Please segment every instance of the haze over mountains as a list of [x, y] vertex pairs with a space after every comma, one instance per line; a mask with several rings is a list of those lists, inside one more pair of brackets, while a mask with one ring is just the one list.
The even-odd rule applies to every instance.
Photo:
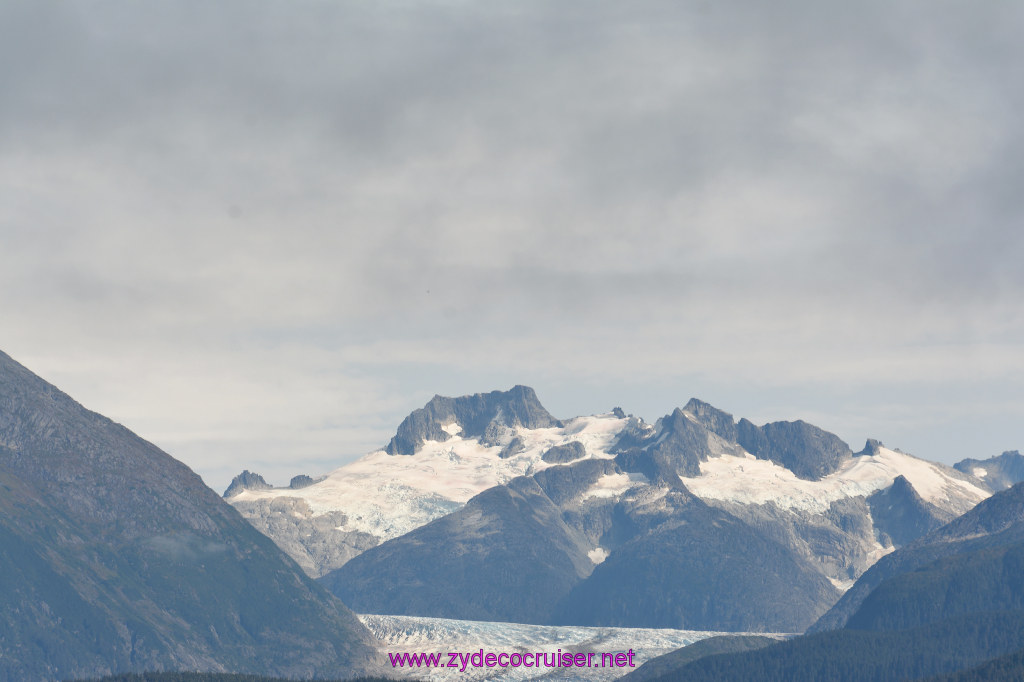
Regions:
[[345, 606], [308, 577], [266, 537], [256, 531], [185, 466], [116, 423], [86, 409], [0, 351], [0, 639], [0, 679], [15, 682], [93, 677], [114, 672], [168, 670], [231, 671], [306, 677], [345, 676], [368, 667], [375, 657], [373, 638]]
[[972, 665], [1010, 665], [1024, 645], [1024, 484], [1012, 485], [1021, 465], [1016, 451], [947, 468], [870, 442], [856, 454], [837, 437], [802, 421], [756, 425], [694, 399], [651, 425], [618, 409], [610, 413], [561, 421], [548, 413], [529, 387], [456, 398], [437, 397], [405, 420], [387, 447], [318, 479], [302, 474], [278, 490], [248, 471], [233, 482], [228, 499], [320, 578], [319, 584], [177, 461], [118, 425], [86, 409], [0, 352], [0, 633], [0, 680], [63, 679], [142, 670], [208, 670], [310, 677], [342, 677], [374, 667], [375, 641], [344, 603], [368, 613], [575, 626], [672, 628], [696, 631], [813, 633], [781, 644], [754, 638], [720, 640], [657, 660], [642, 679], [685, 674], [687, 679], [820, 679], [826, 670], [845, 670], [837, 679], [890, 679], [893, 669], [908, 677], [953, 672]]
[[229, 502], [358, 611], [486, 620], [585, 625], [663, 627], [741, 631], [803, 631], [836, 602], [845, 589], [880, 558], [968, 510], [992, 492], [981, 472], [967, 473], [889, 449], [872, 440], [857, 454], [836, 436], [802, 421], [756, 425], [695, 399], [651, 425], [616, 408], [615, 412], [560, 421], [547, 412], [530, 388], [453, 398], [437, 397], [405, 418], [388, 446], [309, 484], [281, 489], [233, 483]]

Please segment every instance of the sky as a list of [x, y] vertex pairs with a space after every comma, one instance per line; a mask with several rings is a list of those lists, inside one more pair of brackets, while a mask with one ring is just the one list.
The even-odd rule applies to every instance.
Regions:
[[403, 417], [437, 394], [454, 396], [529, 385], [557, 418], [622, 409], [653, 421], [695, 396], [754, 422], [803, 419], [834, 432], [858, 451], [866, 438], [945, 464], [1024, 448], [1024, 41], [1024, 3], [807, 1], [435, 0], [168, 0], [4, 0], [0, 5], [0, 348], [90, 408], [117, 420], [189, 465], [219, 492], [244, 468], [283, 486], [295, 474], [319, 475], [385, 444]]

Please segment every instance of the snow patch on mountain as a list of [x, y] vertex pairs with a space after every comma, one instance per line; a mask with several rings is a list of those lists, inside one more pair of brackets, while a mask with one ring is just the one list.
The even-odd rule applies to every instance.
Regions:
[[[573, 441], [582, 443], [589, 457], [608, 459], [615, 457], [607, 451], [627, 421], [609, 414], [569, 419], [563, 427], [510, 430], [505, 439], [494, 445], [483, 445], [477, 440], [460, 437], [461, 427], [455, 422], [442, 428], [453, 437], [443, 442], [427, 441], [414, 455], [389, 455], [381, 449], [332, 471], [321, 481], [302, 489], [278, 488], [266, 490], [245, 490], [230, 498], [231, 503], [282, 498], [296, 498], [306, 501], [314, 516], [341, 511], [348, 519], [338, 530], [366, 532], [384, 541], [404, 534], [461, 507], [472, 497], [489, 488], [507, 483], [516, 477], [535, 473], [554, 465], [543, 461], [540, 456], [551, 447]], [[520, 437], [525, 447], [521, 452], [505, 459], [498, 455], [513, 437]], [[623, 481], [616, 480], [608, 485], [618, 486], [631, 479], [623, 474]]]
[[865, 496], [889, 486], [898, 475], [904, 475], [923, 499], [942, 508], [965, 511], [978, 502], [988, 497], [990, 493], [946, 471], [941, 466], [880, 446], [874, 455], [864, 455], [852, 458], [837, 471], [815, 482], [799, 478], [789, 470], [771, 461], [758, 459], [748, 453], [741, 456], [724, 454], [701, 463], [701, 476], [680, 479], [696, 495], [706, 500], [718, 500], [748, 504], [774, 504], [779, 507], [821, 514], [826, 512], [832, 502], [846, 497]]
[[621, 473], [617, 474], [607, 474], [598, 479], [583, 495], [583, 499], [594, 498], [602, 498], [607, 499], [620, 497], [625, 492], [634, 486], [649, 483], [647, 477], [640, 473]]

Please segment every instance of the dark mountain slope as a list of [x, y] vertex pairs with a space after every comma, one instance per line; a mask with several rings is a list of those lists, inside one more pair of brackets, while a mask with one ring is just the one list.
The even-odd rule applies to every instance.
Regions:
[[853, 455], [849, 446], [835, 435], [802, 421], [769, 423], [759, 427], [746, 419], [741, 419], [737, 427], [737, 438], [740, 445], [748, 452], [761, 459], [770, 460], [790, 470], [798, 477], [809, 480], [817, 480], [837, 470], [844, 461]]
[[1021, 635], [1024, 630], [1024, 614], [1017, 612], [998, 612], [960, 616], [909, 630], [890, 632], [844, 630], [808, 635], [749, 652], [708, 656], [668, 672], [656, 679], [662, 681], [711, 682], [896, 682], [962, 670], [1020, 649]]
[[905, 477], [901, 475], [896, 478], [890, 487], [876, 492], [867, 497], [867, 501], [875, 527], [880, 533], [884, 533], [897, 546], [903, 546], [952, 520], [952, 515], [924, 501]]
[[676, 670], [696, 660], [713, 655], [737, 653], [760, 649], [781, 641], [773, 637], [754, 635], [717, 635], [703, 640], [649, 660], [632, 672], [618, 679], [619, 682], [650, 682], [671, 674]]
[[[532, 477], [522, 477], [479, 494], [458, 511], [365, 552], [320, 580], [351, 606], [364, 612], [520, 622], [732, 630], [802, 630], [839, 596], [830, 582], [791, 550], [768, 539], [734, 516], [706, 504], [691, 494], [671, 471], [664, 475], [676, 479], [669, 491], [642, 487], [617, 499], [580, 498], [602, 476], [622, 472], [611, 460], [585, 460], [566, 466], [552, 467]], [[636, 449], [623, 463], [656, 475], [663, 455]], [[611, 555], [595, 567], [591, 555], [600, 546]]]
[[0, 618], [0, 680], [45, 680], [128, 671], [185, 669], [192, 670], [254, 672], [294, 676], [337, 676], [367, 665], [373, 656], [371, 636], [342, 604], [310, 579], [266, 537], [258, 533], [186, 467], [119, 425], [86, 409], [0, 352]]
[[556, 603], [593, 567], [576, 535], [561, 518], [561, 512], [532, 478], [517, 478], [508, 485], [491, 488], [471, 499], [462, 509], [367, 551], [320, 579], [323, 584], [360, 612], [532, 623], [547, 622]]
[[898, 574], [887, 579], [870, 592], [846, 624], [847, 629], [870, 630], [901, 630], [942, 620], [958, 614], [1002, 610], [1024, 610], [1024, 542], [1011, 545], [984, 548], [943, 558], [911, 571]]
[[[814, 627], [837, 624], [840, 628], [821, 631], [758, 651], [732, 656], [715, 656], [675, 669], [667, 679], [704, 680], [851, 680], [901, 680], [960, 671], [990, 661], [990, 665], [976, 674], [1006, 674], [1018, 664], [1011, 654], [1024, 648], [1024, 483], [986, 499], [967, 514], [886, 557], [864, 575], [837, 606]], [[985, 679], [964, 673], [960, 679]]]
[[[671, 491], [654, 504], [672, 509], [668, 519], [621, 545], [564, 599], [555, 616], [557, 623], [635, 627], [659, 627], [700, 630], [802, 632], [840, 593], [828, 580], [789, 549], [767, 538], [729, 513], [710, 507], [692, 495]], [[626, 517], [639, 518], [647, 511], [640, 506], [626, 511]]]
[[808, 480], [817, 480], [835, 471], [853, 455], [848, 445], [835, 435], [803, 421], [769, 423], [759, 427], [746, 419], [735, 422], [732, 415], [693, 397], [682, 410], [678, 408], [658, 422], [659, 432], [644, 442], [623, 444], [624, 446], [635, 445], [651, 451], [658, 452], [677, 463], [680, 475], [689, 477], [700, 475], [700, 462], [706, 461], [711, 454], [708, 437], [710, 432], [726, 443], [733, 443], [760, 459], [770, 460], [790, 470], [799, 477]]
[[[1024, 543], [1024, 482], [982, 501], [975, 508], [938, 529], [883, 558], [862, 575], [854, 585], [809, 631], [816, 632], [843, 627], [864, 602], [870, 593], [888, 579], [922, 569], [942, 559], [998, 548], [1010, 548]], [[957, 570], [958, 562], [946, 563], [942, 573], [952, 580]], [[982, 554], [964, 561], [983, 561], [991, 554]], [[995, 563], [987, 567], [994, 571]], [[1008, 562], [1014, 560], [1011, 552]]]
[[696, 398], [691, 398], [682, 410], [693, 415], [695, 419], [707, 429], [729, 442], [736, 442], [738, 437], [737, 426], [732, 415]]
[[1024, 457], [1017, 450], [1003, 452], [1001, 455], [984, 460], [966, 459], [955, 464], [954, 468], [970, 476], [975, 476], [986, 484], [991, 490], [996, 491], [1006, 489], [1019, 482], [1024, 481]]
[[920, 682], [1019, 682], [1024, 679], [1024, 648], [1012, 653], [992, 659], [978, 666], [952, 673], [928, 678]]

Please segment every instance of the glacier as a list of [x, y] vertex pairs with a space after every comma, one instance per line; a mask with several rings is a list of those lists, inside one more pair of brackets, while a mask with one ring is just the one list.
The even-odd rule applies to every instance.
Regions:
[[[514, 623], [474, 621], [410, 616], [359, 614], [359, 619], [380, 641], [381, 653], [387, 654], [443, 652], [442, 664], [449, 662], [447, 652], [533, 652], [554, 653], [558, 651], [608, 653], [634, 651], [634, 668], [585, 668], [467, 667], [463, 673], [459, 668], [394, 668], [394, 675], [437, 682], [452, 680], [506, 680], [510, 682], [543, 678], [565, 680], [614, 680], [632, 671], [650, 659], [710, 637], [725, 634], [746, 634], [671, 629], [534, 625]], [[788, 633], [755, 633], [784, 639], [795, 635]]]

